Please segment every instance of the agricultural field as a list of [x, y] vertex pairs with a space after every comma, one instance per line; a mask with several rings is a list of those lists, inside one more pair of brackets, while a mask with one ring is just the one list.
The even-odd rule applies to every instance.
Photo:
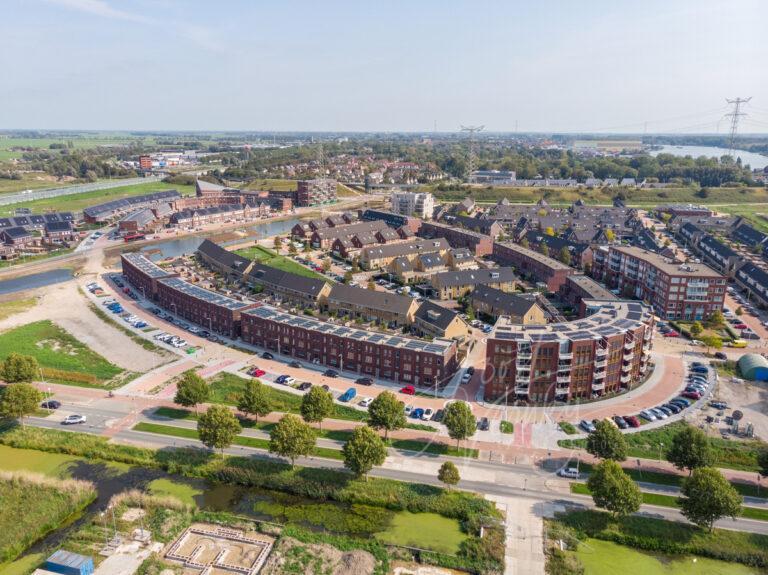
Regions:
[[64, 136], [60, 138], [0, 138], [0, 161], [16, 159], [22, 157], [24, 150], [15, 150], [11, 148], [25, 148], [48, 149], [51, 144], [66, 144], [70, 141], [75, 149], [86, 149], [101, 146], [114, 146], [124, 144], [140, 142], [148, 145], [154, 142], [149, 138], [136, 138], [115, 134], [113, 135], [91, 136]]
[[65, 181], [61, 182], [57, 181], [55, 177], [50, 176], [42, 172], [37, 173], [25, 173], [21, 174], [21, 179], [0, 179], [0, 194], [10, 193], [14, 193], [26, 190], [31, 190], [45, 188], [54, 188], [65, 187], [74, 183]]
[[13, 560], [34, 542], [47, 533], [56, 529], [65, 521], [84, 509], [97, 496], [93, 484], [83, 481], [54, 479], [28, 472], [1, 472], [0, 477], [0, 564]]
[[36, 213], [51, 211], [70, 211], [75, 212], [80, 211], [89, 206], [117, 199], [150, 193], [156, 191], [175, 189], [182, 195], [188, 195], [194, 193], [194, 186], [188, 185], [169, 184], [162, 182], [149, 182], [151, 183], [130, 185], [107, 189], [29, 201], [0, 206], [0, 216], [12, 215], [17, 208], [27, 208]]
[[14, 328], [0, 334], [0, 360], [12, 352], [34, 356], [42, 368], [43, 376], [52, 381], [67, 383], [94, 385], [103, 383], [121, 374], [123, 370], [110, 363], [65, 331], [47, 319]]
[[240, 249], [233, 252], [249, 259], [257, 259], [260, 263], [302, 276], [328, 281], [328, 278], [305, 267], [287, 257], [278, 254], [271, 250], [259, 245], [255, 245], [250, 247]]

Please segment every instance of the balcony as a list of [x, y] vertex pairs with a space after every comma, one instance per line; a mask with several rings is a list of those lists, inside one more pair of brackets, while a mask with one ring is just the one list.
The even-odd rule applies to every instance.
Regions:
[[591, 387], [592, 391], [603, 391], [605, 388], [605, 383], [603, 382], [601, 383], [593, 383]]
[[570, 384], [571, 379], [569, 375], [562, 375], [558, 374], [556, 378], [556, 382], [559, 384]]
[[625, 361], [631, 361], [634, 357], [634, 351], [631, 351], [624, 354], [623, 359]]
[[518, 395], [523, 395], [527, 396], [529, 392], [529, 388], [526, 386], [522, 386], [520, 387], [516, 386], [514, 390], [515, 394]]
[[520, 359], [529, 359], [532, 357], [532, 353], [530, 349], [518, 349], [517, 352], [517, 358]]
[[597, 372], [593, 374], [593, 378], [596, 380], [602, 380], [605, 378], [606, 374], [606, 372]]
[[632, 364], [630, 363], [624, 363], [621, 368], [622, 373], [630, 372], [632, 368]]
[[607, 359], [601, 359], [603, 360], [598, 360], [594, 362], [594, 367], [597, 369], [601, 369], [606, 367], [607, 365]]
[[558, 356], [560, 360], [571, 360], [573, 357], [573, 353], [571, 352], [560, 352]]
[[522, 360], [518, 359], [515, 364], [518, 369], [526, 369], [531, 367], [531, 361], [529, 360]]
[[569, 391], [569, 390], [568, 386], [564, 388], [556, 388], [555, 391], [555, 395], [558, 396], [568, 395]]
[[608, 353], [608, 348], [606, 344], [602, 341], [598, 341], [596, 346], [595, 353], [596, 358], [604, 357], [602, 358], [607, 357]]
[[524, 384], [526, 385], [531, 382], [530, 381], [530, 375], [522, 375], [518, 374], [515, 378], [515, 382], [520, 384]]
[[628, 340], [630, 341], [625, 341], [624, 345], [624, 349], [627, 350], [633, 350], [635, 346], [635, 344], [634, 340]]
[[629, 374], [625, 374], [627, 375], [622, 375], [620, 379], [621, 383], [629, 383], [631, 380], [631, 375]]

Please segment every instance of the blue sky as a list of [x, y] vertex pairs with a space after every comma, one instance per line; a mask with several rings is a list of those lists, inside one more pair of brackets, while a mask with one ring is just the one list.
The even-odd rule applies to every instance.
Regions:
[[768, 76], [766, 72], [768, 4], [765, 0], [519, 1], [383, 0], [379, 1], [147, 0], [3, 0], [0, 22], [0, 61], [5, 77], [0, 83], [0, 128], [95, 129], [411, 131], [455, 131], [460, 124], [483, 124], [497, 131], [579, 131], [642, 131], [648, 121], [648, 131], [724, 131], [725, 97], [753, 96], [743, 131], [768, 132]]

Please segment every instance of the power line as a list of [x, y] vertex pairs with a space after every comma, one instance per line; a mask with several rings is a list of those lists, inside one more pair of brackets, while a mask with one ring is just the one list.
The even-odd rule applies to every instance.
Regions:
[[475, 170], [476, 159], [475, 148], [475, 134], [483, 130], [485, 127], [484, 125], [478, 126], [460, 126], [460, 131], [468, 134], [469, 140], [467, 170], [467, 181]]
[[740, 110], [742, 105], [748, 103], [751, 99], [751, 97], [745, 98], [738, 97], [734, 99], [726, 99], [727, 103], [733, 106], [733, 111], [725, 115], [725, 117], [731, 117], [731, 124], [729, 148], [729, 153], [733, 158], [733, 154], [735, 147], [735, 141], [740, 117], [748, 115]]

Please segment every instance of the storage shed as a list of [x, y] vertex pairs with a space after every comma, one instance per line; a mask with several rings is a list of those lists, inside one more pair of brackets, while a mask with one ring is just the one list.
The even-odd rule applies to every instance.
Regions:
[[738, 366], [741, 373], [744, 378], [750, 380], [757, 380], [764, 381], [768, 380], [768, 360], [760, 354], [743, 354], [738, 361]]
[[64, 575], [92, 575], [94, 572], [94, 564], [92, 558], [88, 557], [64, 550], [58, 550], [51, 555], [46, 561], [43, 569]]

